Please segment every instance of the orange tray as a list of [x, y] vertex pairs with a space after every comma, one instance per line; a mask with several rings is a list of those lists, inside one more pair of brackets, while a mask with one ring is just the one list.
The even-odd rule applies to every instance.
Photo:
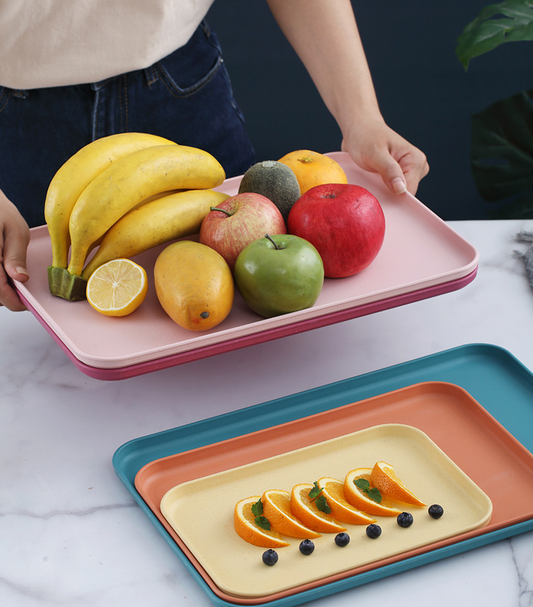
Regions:
[[[414, 557], [533, 519], [533, 455], [464, 389], [455, 384], [444, 382], [424, 382], [269, 428], [152, 461], [139, 470], [135, 478], [135, 487], [147, 505], [217, 598], [235, 604], [260, 604], [285, 598]], [[247, 598], [230, 595], [220, 589], [161, 513], [160, 504], [165, 494], [176, 485], [232, 469], [333, 439], [382, 424], [404, 424], [418, 429], [424, 433], [490, 498], [493, 508], [490, 522], [484, 527], [471, 530], [385, 558], [262, 597]], [[502, 491], [502, 486], [511, 476], [513, 487], [520, 487], [520, 499], [516, 500], [516, 491]], [[258, 560], [263, 549], [257, 548]]]

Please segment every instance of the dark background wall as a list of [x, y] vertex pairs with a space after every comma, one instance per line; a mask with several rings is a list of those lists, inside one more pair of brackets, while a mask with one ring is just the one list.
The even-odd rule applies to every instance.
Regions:
[[[448, 2], [413, 0], [402, 2], [386, 0], [372, 2], [352, 1], [383, 115], [390, 126], [426, 153], [431, 167], [430, 173], [421, 183], [417, 197], [445, 220], [487, 218], [488, 205], [478, 194], [470, 169], [470, 116], [498, 100], [533, 86], [531, 48], [527, 42], [505, 44], [488, 54], [474, 59], [466, 73], [456, 57], [455, 48], [458, 35], [489, 1], [485, 0], [455, 0]], [[258, 160], [277, 159], [289, 151], [303, 148], [323, 152], [340, 150], [341, 137], [339, 129], [322, 102], [303, 66], [279, 30], [265, 2], [245, 0], [218, 0], [208, 15], [208, 21], [220, 38], [237, 101], [243, 110]]]

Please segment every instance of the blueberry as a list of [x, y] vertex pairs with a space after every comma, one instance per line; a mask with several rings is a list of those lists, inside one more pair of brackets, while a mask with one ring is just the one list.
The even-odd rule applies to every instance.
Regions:
[[414, 520], [412, 514], [411, 514], [407, 512], [401, 512], [397, 517], [397, 522], [399, 526], [405, 528], [409, 527], [413, 524]]
[[305, 555], [310, 555], [314, 551], [315, 547], [314, 543], [310, 540], [308, 539], [304, 539], [300, 544], [299, 548], [301, 553]]
[[381, 527], [379, 525], [375, 524], [370, 524], [366, 529], [366, 533], [368, 537], [372, 539], [376, 539], [381, 535], [382, 531]]
[[350, 541], [350, 537], [347, 533], [343, 532], [339, 533], [335, 536], [335, 543], [340, 547], [345, 547]]
[[276, 564], [278, 560], [278, 554], [272, 549], [268, 549], [263, 553], [262, 558], [264, 564], [270, 566], [272, 566]]
[[443, 515], [444, 511], [444, 510], [441, 506], [437, 504], [433, 504], [428, 508], [428, 512], [431, 517], [435, 519], [439, 518]]

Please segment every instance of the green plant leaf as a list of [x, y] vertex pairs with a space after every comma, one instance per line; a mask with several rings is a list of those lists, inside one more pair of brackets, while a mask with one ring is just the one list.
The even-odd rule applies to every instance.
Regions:
[[475, 57], [486, 53], [507, 42], [520, 41], [533, 41], [533, 0], [504, 0], [503, 2], [489, 5], [483, 9], [475, 19], [467, 25], [457, 40], [456, 54], [466, 71], [470, 60]]
[[[496, 102], [471, 117], [471, 162], [473, 175], [480, 196], [488, 202], [503, 202], [515, 197], [520, 197], [521, 201], [512, 200], [508, 203], [514, 217], [528, 217], [532, 206], [531, 199], [533, 195], [533, 88]], [[500, 210], [499, 217], [505, 217], [505, 210]]]

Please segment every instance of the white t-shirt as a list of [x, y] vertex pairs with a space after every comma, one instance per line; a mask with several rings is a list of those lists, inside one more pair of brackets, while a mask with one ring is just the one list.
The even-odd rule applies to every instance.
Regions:
[[214, 0], [0, 0], [0, 85], [16, 89], [28, 89], [95, 82], [130, 71], [146, 68], [185, 44], [207, 13]]

